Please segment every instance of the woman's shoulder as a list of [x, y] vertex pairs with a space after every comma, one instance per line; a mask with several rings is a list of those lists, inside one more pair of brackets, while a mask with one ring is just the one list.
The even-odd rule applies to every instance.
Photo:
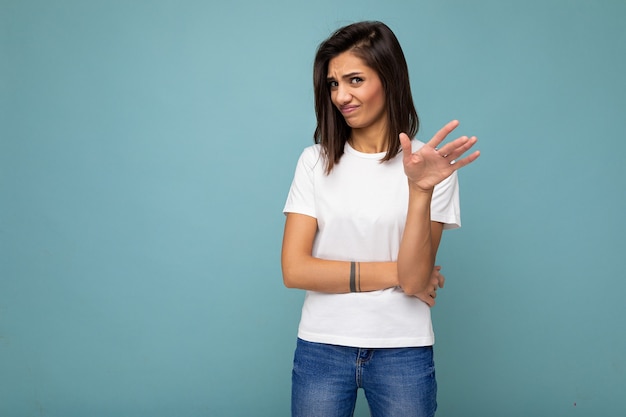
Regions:
[[309, 166], [314, 166], [320, 161], [322, 153], [322, 149], [320, 144], [316, 144], [305, 147], [302, 152], [299, 159], [303, 163]]
[[302, 155], [307, 155], [307, 156], [311, 155], [316, 157], [320, 155], [322, 149], [320, 144], [316, 144], [305, 147], [302, 152]]

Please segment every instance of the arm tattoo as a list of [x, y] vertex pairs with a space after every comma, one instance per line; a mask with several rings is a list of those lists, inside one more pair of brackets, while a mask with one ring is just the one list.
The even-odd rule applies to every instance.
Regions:
[[350, 262], [350, 292], [361, 292], [361, 288], [360, 267], [360, 262]]
[[350, 265], [350, 283], [349, 281], [350, 288], [350, 292], [356, 292], [355, 273], [355, 262], [351, 262]]

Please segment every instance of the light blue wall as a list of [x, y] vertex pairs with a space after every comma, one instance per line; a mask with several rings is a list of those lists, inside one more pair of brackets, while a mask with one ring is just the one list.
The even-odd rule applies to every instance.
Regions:
[[[382, 19], [399, 37], [409, 61], [416, 102], [423, 122], [420, 138], [427, 139], [445, 122], [455, 117], [462, 121], [461, 132], [480, 136], [481, 160], [461, 174], [464, 229], [445, 234], [439, 258], [448, 282], [434, 311], [441, 416], [626, 416], [626, 243], [626, 194], [624, 116], [626, 109], [626, 1], [593, 1], [330, 1], [48, 1], [2, 0], [0, 8], [0, 416], [153, 416], [288, 416], [290, 368], [302, 293], [282, 287], [279, 264], [283, 217], [281, 211], [299, 152], [311, 142], [313, 126], [311, 66], [316, 45], [338, 26], [361, 19]], [[356, 415], [367, 415], [362, 400]]]

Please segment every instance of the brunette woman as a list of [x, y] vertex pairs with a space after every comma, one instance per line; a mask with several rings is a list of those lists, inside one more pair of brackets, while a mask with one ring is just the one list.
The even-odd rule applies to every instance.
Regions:
[[458, 125], [457, 121], [448, 122], [427, 144], [413, 140], [420, 125], [411, 94], [407, 65], [400, 44], [391, 30], [381, 22], [360, 22], [339, 29], [319, 46], [314, 63], [314, 86], [317, 123], [314, 145], [305, 149], [300, 157], [285, 207], [286, 219], [282, 252], [283, 281], [287, 287], [306, 290], [299, 330], [292, 377], [292, 415], [322, 417], [349, 416], [353, 414], [358, 389], [363, 388], [373, 417], [433, 416], [436, 409], [436, 385], [432, 346], [434, 342], [430, 310], [443, 279], [434, 264], [443, 229], [460, 227], [460, 215], [457, 170], [478, 158], [478, 151], [462, 157], [476, 142], [476, 138], [463, 136], [444, 144], [444, 140]]

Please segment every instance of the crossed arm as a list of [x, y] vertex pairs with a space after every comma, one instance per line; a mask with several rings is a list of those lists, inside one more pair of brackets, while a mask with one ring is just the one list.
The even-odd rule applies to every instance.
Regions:
[[[317, 229], [317, 220], [312, 217], [295, 213], [287, 213], [282, 248], [282, 267], [284, 284], [288, 287], [330, 293], [346, 293], [350, 291], [350, 285], [351, 263], [346, 261], [333, 261], [312, 257], [312, 251], [313, 243]], [[397, 262], [359, 262], [359, 291], [374, 291], [399, 286]], [[432, 268], [428, 281], [422, 290], [410, 295], [414, 295], [431, 306], [435, 305], [436, 289], [443, 287], [445, 277], [439, 273], [440, 267]], [[431, 222], [431, 234], [435, 237], [432, 250], [436, 253], [442, 233], [443, 225], [437, 222]]]

